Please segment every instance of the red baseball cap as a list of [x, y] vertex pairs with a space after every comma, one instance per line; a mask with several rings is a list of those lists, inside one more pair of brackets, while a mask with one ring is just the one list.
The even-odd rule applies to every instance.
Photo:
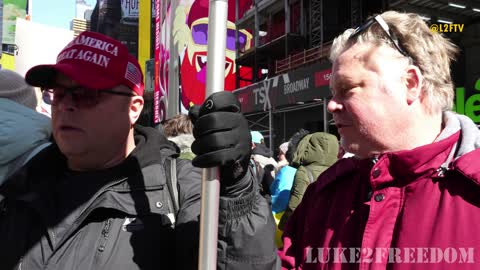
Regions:
[[61, 51], [57, 57], [57, 63], [53, 65], [39, 65], [31, 68], [26, 74], [25, 79], [31, 85], [39, 87], [46, 88], [55, 86], [57, 72], [61, 72], [82, 86], [93, 89], [99, 90], [112, 88], [120, 85], [124, 85], [130, 88], [139, 95], [143, 95], [144, 90], [143, 75], [138, 61], [128, 53], [128, 49], [121, 42], [99, 33], [87, 31], [85, 31], [74, 39]]

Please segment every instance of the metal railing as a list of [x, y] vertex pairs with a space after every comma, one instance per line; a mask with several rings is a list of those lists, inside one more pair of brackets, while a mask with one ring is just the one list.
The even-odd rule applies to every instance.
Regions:
[[275, 69], [275, 74], [285, 73], [285, 72], [317, 61], [321, 59], [321, 58], [325, 58], [329, 56], [330, 49], [331, 47], [331, 43], [328, 43], [321, 46], [305, 50], [302, 52], [290, 55], [284, 59], [278, 60], [274, 63], [276, 64]]

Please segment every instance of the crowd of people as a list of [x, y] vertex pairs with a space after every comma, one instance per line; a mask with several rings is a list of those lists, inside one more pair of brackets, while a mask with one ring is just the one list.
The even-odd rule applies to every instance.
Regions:
[[[450, 67], [458, 51], [456, 46], [440, 34], [431, 32], [426, 23], [417, 14], [388, 11], [372, 18], [356, 29], [347, 29], [334, 40], [330, 55], [332, 66], [330, 85], [332, 97], [327, 105], [341, 138], [328, 133], [300, 130], [278, 147], [276, 159], [259, 131], [251, 130], [236, 97], [230, 92], [214, 93], [200, 106], [193, 106], [188, 115], [178, 115], [164, 121], [161, 129], [141, 126], [136, 123], [144, 106], [144, 83], [140, 65], [121, 42], [101, 34], [87, 31], [79, 35], [60, 52], [56, 63], [32, 67], [24, 76], [0, 69], [0, 269], [197, 269], [202, 168], [218, 167], [221, 179], [218, 228], [217, 269], [461, 269], [480, 269], [480, 238], [473, 229], [480, 219], [480, 168], [476, 164], [480, 157], [480, 131], [472, 120], [451, 111], [454, 95]], [[40, 105], [33, 86], [43, 92]]]

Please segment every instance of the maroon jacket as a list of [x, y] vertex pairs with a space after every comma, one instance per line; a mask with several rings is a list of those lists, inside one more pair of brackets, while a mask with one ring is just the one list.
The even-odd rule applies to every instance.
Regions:
[[435, 143], [410, 150], [384, 154], [372, 160], [341, 159], [324, 173], [308, 189], [301, 203], [287, 224], [284, 234], [284, 247], [279, 253], [284, 269], [390, 269], [394, 270], [417, 269], [480, 269], [480, 149], [480, 132], [470, 119], [450, 113], [445, 113], [446, 126]]

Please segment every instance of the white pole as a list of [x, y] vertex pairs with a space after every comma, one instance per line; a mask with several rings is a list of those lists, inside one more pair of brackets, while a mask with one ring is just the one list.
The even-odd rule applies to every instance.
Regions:
[[27, 14], [30, 15], [30, 21], [33, 21], [33, 17], [32, 12], [33, 9], [32, 4], [32, 0], [28, 0], [28, 7]]
[[[203, 169], [202, 180], [201, 211], [200, 228], [199, 259], [199, 270], [215, 270], [217, 263], [218, 218], [219, 206], [220, 183], [219, 178], [219, 168]], [[206, 98], [215, 92], [224, 91], [225, 69], [226, 36], [227, 26], [228, 0], [210, 0], [209, 5], [209, 19], [208, 36], [207, 59], [207, 67]]]

